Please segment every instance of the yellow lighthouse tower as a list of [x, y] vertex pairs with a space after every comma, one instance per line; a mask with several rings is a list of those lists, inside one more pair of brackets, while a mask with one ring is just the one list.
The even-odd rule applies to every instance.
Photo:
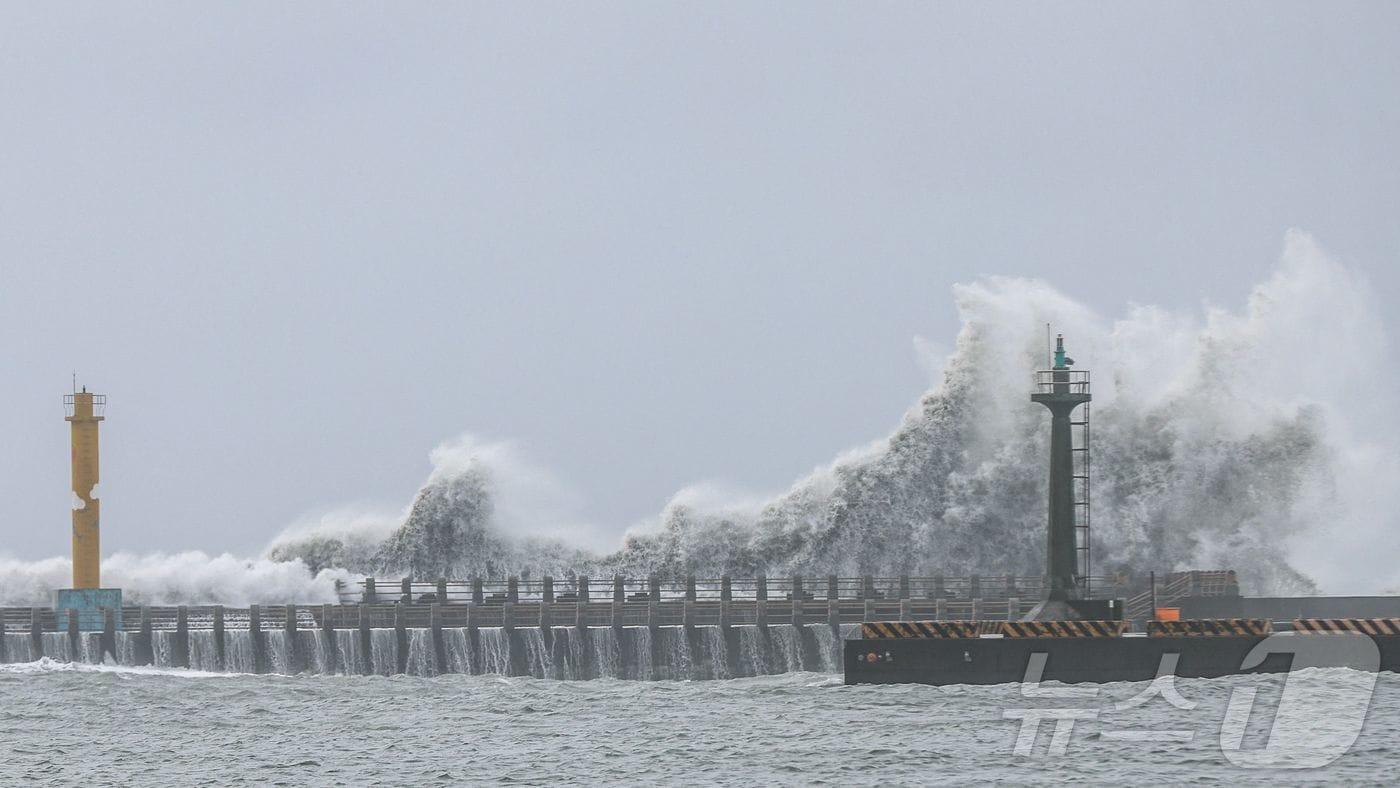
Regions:
[[121, 606], [121, 590], [101, 588], [100, 567], [100, 501], [98, 496], [99, 472], [99, 424], [104, 420], [105, 396], [88, 392], [85, 388], [64, 397], [66, 419], [70, 424], [71, 458], [73, 588], [56, 590], [53, 606], [60, 621], [68, 621], [63, 611], [72, 611], [80, 629], [85, 631], [100, 630], [104, 627], [104, 609], [111, 611], [116, 625], [120, 626]]
[[100, 502], [94, 494], [99, 481], [99, 423], [104, 420], [105, 396], [87, 392], [85, 388], [81, 391], [65, 396], [66, 420], [71, 424], [71, 488], [73, 493], [72, 534], [73, 589], [100, 589]]

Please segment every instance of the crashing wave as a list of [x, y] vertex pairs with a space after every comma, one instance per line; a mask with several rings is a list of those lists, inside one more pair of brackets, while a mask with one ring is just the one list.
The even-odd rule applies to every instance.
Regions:
[[[1094, 371], [1094, 574], [1205, 567], [1234, 567], [1251, 593], [1305, 593], [1317, 590], [1290, 546], [1315, 534], [1320, 524], [1347, 517], [1353, 528], [1379, 532], [1378, 515], [1338, 494], [1338, 476], [1357, 471], [1354, 447], [1339, 445], [1340, 429], [1357, 410], [1347, 397], [1373, 381], [1382, 356], [1383, 332], [1363, 281], [1322, 254], [1305, 234], [1293, 232], [1276, 275], [1255, 289], [1243, 314], [1208, 309], [1205, 321], [1138, 306], [1124, 319], [1108, 323], [1040, 281], [994, 278], [954, 289], [963, 326], [938, 386], [926, 393], [889, 438], [813, 473], [785, 493], [757, 506], [698, 504], [683, 490], [651, 526], [630, 532], [616, 553], [589, 552], [555, 539], [517, 536], [497, 518], [499, 475], [489, 456], [496, 450], [463, 440], [435, 456], [438, 466], [396, 531], [371, 551], [330, 550], [313, 538], [279, 540], [271, 555], [368, 573], [408, 573], [420, 577], [609, 575], [896, 574], [1040, 573], [1043, 561], [1048, 418], [1027, 400], [1030, 371], [1043, 365], [1046, 322], [1067, 334], [1081, 367]], [[1305, 381], [1298, 359], [1328, 358], [1327, 386]], [[1395, 468], [1393, 452], [1383, 454], [1383, 469]]]
[[[578, 520], [566, 489], [508, 445], [462, 437], [433, 451], [434, 470], [406, 512], [336, 511], [288, 529], [273, 541], [264, 559], [194, 554], [107, 557], [102, 575], [136, 604], [334, 601], [336, 583], [359, 575], [445, 577], [663, 575], [1040, 574], [1043, 564], [1049, 419], [1028, 397], [1031, 371], [1044, 365], [1046, 322], [1065, 334], [1080, 367], [1093, 372], [1093, 546], [1096, 575], [1196, 568], [1234, 568], [1246, 593], [1374, 592], [1400, 584], [1400, 564], [1384, 539], [1400, 506], [1400, 465], [1383, 324], [1364, 280], [1326, 257], [1305, 234], [1289, 233], [1281, 263], [1238, 313], [1210, 307], [1202, 317], [1137, 305], [1118, 321], [1105, 320], [1041, 281], [993, 277], [953, 289], [963, 326], [934, 386], [888, 438], [837, 458], [766, 501], [739, 500], [702, 484], [678, 492], [653, 522], [626, 534], [619, 550], [597, 550], [600, 530]], [[29, 562], [0, 559], [0, 604], [46, 604], [51, 589], [66, 585], [71, 570], [66, 558]]]

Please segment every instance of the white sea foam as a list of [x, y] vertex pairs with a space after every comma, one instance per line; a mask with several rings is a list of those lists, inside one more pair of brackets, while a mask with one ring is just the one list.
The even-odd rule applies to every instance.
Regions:
[[[313, 573], [301, 560], [277, 561], [264, 558], [244, 559], [227, 554], [213, 556], [198, 551], [136, 555], [118, 552], [102, 561], [103, 584], [124, 589], [124, 603], [160, 605], [179, 604], [222, 604], [242, 606], [252, 603], [336, 602], [335, 580], [349, 581], [351, 573], [333, 568]], [[0, 605], [48, 604], [52, 589], [71, 585], [71, 562], [66, 557], [29, 562], [0, 558]]]

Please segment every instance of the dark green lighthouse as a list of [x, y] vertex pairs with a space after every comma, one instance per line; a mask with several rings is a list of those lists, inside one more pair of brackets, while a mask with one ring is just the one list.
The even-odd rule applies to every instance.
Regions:
[[[1073, 421], [1072, 414], [1077, 407], [1091, 400], [1088, 371], [1070, 370], [1074, 361], [1065, 354], [1063, 335], [1058, 335], [1052, 369], [1037, 372], [1031, 400], [1046, 406], [1051, 412], [1051, 427], [1046, 570], [1048, 583], [1048, 601], [1073, 601], [1087, 596], [1088, 550], [1088, 424], [1087, 404], [1083, 420]], [[1076, 425], [1083, 428], [1081, 446], [1075, 446], [1073, 429]], [[1085, 559], [1082, 573], [1080, 566], [1080, 551]], [[1076, 463], [1076, 453], [1083, 455]]]

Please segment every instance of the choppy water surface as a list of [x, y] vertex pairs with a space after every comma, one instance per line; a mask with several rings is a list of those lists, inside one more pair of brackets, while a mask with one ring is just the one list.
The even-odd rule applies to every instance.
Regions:
[[[7, 784], [242, 785], [415, 785], [487, 782], [544, 783], [830, 784], [1016, 782], [1290, 782], [1324, 780], [1394, 784], [1400, 776], [1394, 755], [1400, 742], [1400, 676], [1383, 674], [1360, 738], [1347, 753], [1326, 768], [1301, 771], [1243, 769], [1228, 762], [1220, 747], [1221, 722], [1232, 691], [1255, 689], [1256, 699], [1244, 741], [1246, 750], [1263, 746], [1283, 680], [1279, 676], [1177, 681], [1182, 699], [1198, 706], [1182, 711], [1159, 696], [1138, 707], [1115, 711], [1113, 705], [1142, 691], [1147, 684], [1105, 684], [1094, 698], [1025, 698], [1018, 687], [843, 686], [837, 674], [803, 673], [714, 681], [568, 681], [487, 676], [268, 676], [212, 674], [171, 669], [73, 665], [46, 661], [0, 666], [0, 773]], [[1100, 718], [1076, 722], [1064, 756], [1047, 756], [1053, 722], [1045, 722], [1031, 758], [1014, 754], [1019, 722], [1004, 716], [1007, 708], [1097, 708]], [[1346, 687], [1349, 671], [1311, 671], [1291, 677], [1300, 686], [1334, 695]], [[1306, 730], [1275, 732], [1275, 740], [1301, 749], [1334, 723], [1316, 718]], [[1116, 733], [1173, 730], [1190, 741], [1125, 741]]]

